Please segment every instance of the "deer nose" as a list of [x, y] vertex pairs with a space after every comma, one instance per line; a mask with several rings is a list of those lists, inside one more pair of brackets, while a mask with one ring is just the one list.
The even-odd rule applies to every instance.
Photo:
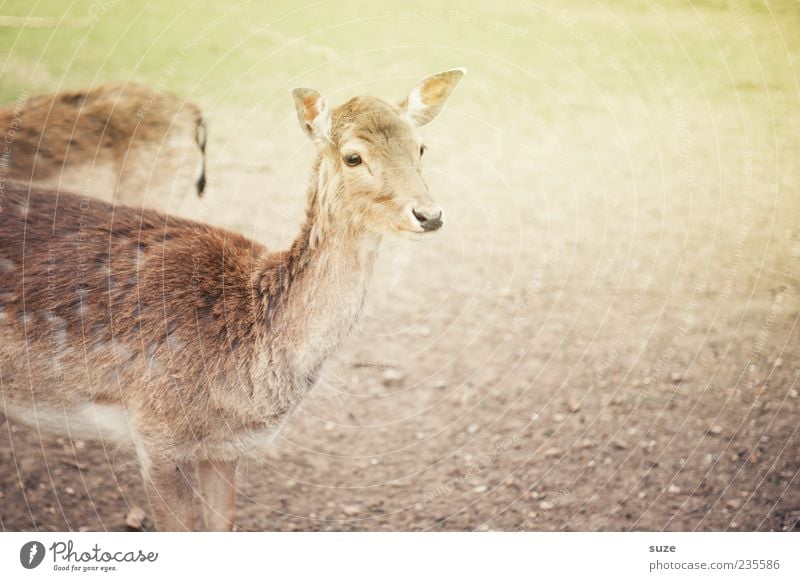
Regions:
[[424, 209], [422, 210], [412, 209], [413, 214], [424, 231], [434, 231], [440, 228], [443, 224], [442, 215], [443, 214], [442, 210], [437, 208], [438, 209]]

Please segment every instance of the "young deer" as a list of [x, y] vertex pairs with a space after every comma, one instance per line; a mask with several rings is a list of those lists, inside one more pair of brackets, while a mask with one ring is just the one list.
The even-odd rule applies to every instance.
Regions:
[[4, 149], [0, 149], [0, 178], [30, 183], [43, 188], [86, 194], [111, 202], [139, 207], [146, 206], [164, 211], [178, 209], [185, 198], [202, 195], [205, 188], [205, 128], [200, 109], [194, 104], [167, 93], [136, 84], [103, 85], [87, 90], [32, 97], [20, 103], [0, 108], [0, 128], [5, 136]]
[[442, 226], [442, 209], [432, 201], [420, 169], [423, 146], [416, 130], [437, 115], [464, 72], [457, 68], [423, 79], [397, 107], [373, 97], [356, 97], [332, 111], [317, 91], [297, 88], [293, 93], [300, 125], [319, 149], [309, 189], [305, 223], [289, 250], [273, 252], [233, 232], [151, 211], [134, 210], [76, 196], [16, 187], [0, 193], [0, 393], [6, 416], [66, 435], [132, 444], [140, 459], [156, 526], [163, 531], [193, 529], [191, 472], [195, 466], [208, 529], [229, 531], [233, 525], [236, 463], [240, 457], [257, 455], [271, 440], [319, 376], [321, 366], [357, 322], [381, 237], [389, 232], [422, 235]]

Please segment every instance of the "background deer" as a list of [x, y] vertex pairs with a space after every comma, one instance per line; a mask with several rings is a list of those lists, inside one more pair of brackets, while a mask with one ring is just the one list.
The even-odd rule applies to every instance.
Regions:
[[357, 324], [381, 237], [391, 232], [419, 236], [438, 229], [443, 223], [442, 209], [431, 199], [420, 169], [424, 147], [415, 129], [435, 118], [464, 72], [461, 68], [426, 77], [397, 107], [374, 97], [357, 97], [332, 110], [320, 94], [308, 88], [293, 91], [299, 124], [317, 146], [303, 227], [288, 251], [273, 252], [233, 232], [152, 211], [138, 211], [68, 194], [58, 195], [16, 185], [0, 196], [0, 374], [3, 405], [7, 416], [72, 437], [93, 437], [132, 445], [138, 454], [157, 529], [191, 530], [193, 526], [191, 474], [195, 466], [208, 529], [229, 531], [233, 525], [236, 465], [240, 457], [259, 455], [318, 378], [321, 366]]
[[101, 85], [88, 90], [72, 91], [33, 97], [18, 104], [0, 108], [0, 126], [7, 137], [0, 166], [0, 176], [45, 188], [87, 194], [107, 201], [139, 207], [144, 206], [166, 211], [178, 209], [185, 199], [202, 195], [206, 187], [205, 164], [205, 128], [200, 109], [194, 104], [169, 93], [161, 92], [142, 85]]

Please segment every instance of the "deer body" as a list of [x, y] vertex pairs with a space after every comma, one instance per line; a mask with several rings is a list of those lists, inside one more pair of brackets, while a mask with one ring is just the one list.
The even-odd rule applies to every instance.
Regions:
[[[290, 249], [274, 253], [236, 233], [154, 211], [119, 207], [86, 197], [11, 186], [0, 192], [0, 402], [9, 417], [73, 437], [92, 437], [133, 446], [140, 458], [156, 524], [161, 529], [192, 529], [192, 472], [195, 468], [209, 529], [231, 529], [235, 499], [234, 474], [239, 457], [259, 455], [319, 377], [320, 368], [357, 323], [383, 231], [430, 231], [431, 216], [442, 222], [425, 190], [402, 194], [386, 191], [391, 183], [406, 183], [419, 173], [418, 167], [378, 165], [378, 150], [361, 149], [365, 173], [342, 171], [357, 168], [349, 148], [365, 146], [348, 133], [386, 123], [400, 133], [413, 130], [396, 109], [380, 101], [361, 98], [337, 108], [332, 124], [321, 125], [327, 139], [321, 146], [309, 189], [306, 220]], [[300, 117], [325, 115], [325, 102], [295, 93]], [[370, 227], [369, 212], [392, 211], [381, 228]], [[379, 191], [367, 191], [365, 182], [383, 174]], [[397, 147], [420, 149], [406, 134]], [[462, 74], [447, 72], [453, 85]]]
[[179, 208], [183, 200], [203, 194], [205, 187], [205, 127], [200, 109], [194, 104], [167, 93], [136, 84], [106, 84], [83, 90], [36, 96], [16, 104], [0, 107], [0, 126], [7, 137], [0, 166], [0, 176], [49, 189], [82, 193], [111, 202], [139, 207], [144, 206], [166, 211]]

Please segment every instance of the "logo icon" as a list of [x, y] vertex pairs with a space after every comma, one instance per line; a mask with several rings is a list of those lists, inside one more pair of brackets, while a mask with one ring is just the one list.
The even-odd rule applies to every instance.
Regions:
[[20, 551], [20, 561], [23, 567], [27, 569], [33, 569], [40, 565], [45, 556], [45, 548], [43, 544], [37, 541], [32, 541], [24, 544]]

